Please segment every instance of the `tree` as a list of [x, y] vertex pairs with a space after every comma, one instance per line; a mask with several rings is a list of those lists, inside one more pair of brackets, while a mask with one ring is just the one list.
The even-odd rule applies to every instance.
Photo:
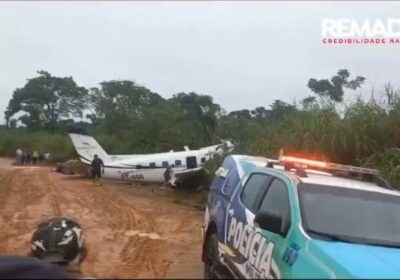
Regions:
[[263, 130], [266, 130], [264, 126], [254, 118], [252, 118], [245, 114], [238, 114], [234, 113], [223, 117], [218, 120], [219, 123], [217, 132], [218, 136], [222, 139], [228, 139], [232, 141], [235, 145], [235, 153], [253, 154], [256, 155], [258, 151], [253, 147], [260, 142], [260, 137]]
[[250, 118], [253, 116], [250, 113], [250, 111], [246, 109], [242, 109], [244, 110], [231, 111], [228, 115], [230, 117], [238, 118], [242, 117], [246, 118]]
[[187, 93], [181, 93], [177, 94], [173, 96], [172, 100], [178, 102], [184, 110], [186, 117], [193, 122], [193, 126], [197, 126], [201, 129], [202, 133], [198, 133], [201, 138], [201, 134], [205, 139], [205, 144], [211, 144], [213, 138], [217, 127], [217, 120], [221, 115], [221, 108], [219, 104], [214, 103], [213, 98], [207, 95], [200, 95], [193, 92]]
[[296, 110], [295, 106], [287, 103], [283, 101], [279, 100], [274, 100], [274, 102], [270, 105], [271, 109], [271, 113], [270, 114], [272, 118], [280, 118], [290, 112], [292, 112]]
[[301, 104], [303, 108], [303, 109], [308, 110], [312, 109], [315, 104], [316, 106], [316, 103], [317, 101], [315, 96], [310, 96], [303, 98], [300, 103], [301, 103]]
[[39, 77], [29, 79], [23, 88], [19, 88], [15, 90], [6, 110], [5, 115], [6, 122], [10, 124], [12, 116], [22, 111], [24, 114], [18, 118], [23, 124], [32, 129], [44, 128], [53, 132], [57, 127], [58, 122], [62, 119], [66, 119], [75, 117], [82, 118], [82, 112], [86, 107], [86, 100], [88, 91], [83, 87], [79, 87], [71, 77], [56, 77], [45, 71], [38, 71]]
[[252, 109], [251, 112], [252, 116], [259, 120], [264, 120], [271, 116], [271, 110], [267, 110], [265, 107], [261, 106], [260, 107], [256, 107], [253, 111]]
[[365, 80], [365, 78], [361, 76], [357, 76], [354, 80], [348, 80], [350, 76], [349, 70], [342, 69], [337, 72], [337, 75], [333, 76], [330, 80], [326, 79], [317, 80], [314, 78], [309, 79], [308, 83], [308, 87], [316, 94], [324, 100], [329, 100], [335, 102], [342, 102], [343, 100], [344, 88], [348, 88], [354, 90], [362, 86]]
[[88, 116], [93, 122], [98, 122], [100, 121], [104, 123], [108, 132], [112, 132], [122, 128], [131, 127], [133, 123], [143, 119], [150, 112], [152, 107], [166, 101], [162, 97], [143, 86], [137, 85], [134, 81], [124, 80], [118, 81], [116, 80], [100, 82], [100, 88], [92, 88], [90, 91], [90, 97], [91, 105], [94, 110], [94, 113]]

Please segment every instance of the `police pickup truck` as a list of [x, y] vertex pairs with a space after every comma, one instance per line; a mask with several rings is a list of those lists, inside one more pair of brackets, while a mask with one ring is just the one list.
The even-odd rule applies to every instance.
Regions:
[[205, 278], [384, 278], [400, 278], [400, 193], [392, 189], [388, 183], [380, 177], [376, 170], [293, 157], [282, 157], [278, 160], [270, 160], [266, 158], [235, 155], [230, 155], [225, 158], [212, 183], [206, 209], [203, 231], [203, 251], [202, 258], [205, 265]]

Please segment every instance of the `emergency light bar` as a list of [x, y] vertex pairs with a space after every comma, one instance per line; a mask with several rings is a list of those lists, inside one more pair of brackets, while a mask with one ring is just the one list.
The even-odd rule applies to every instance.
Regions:
[[360, 167], [340, 164], [332, 163], [321, 161], [311, 160], [303, 158], [299, 158], [290, 156], [286, 156], [281, 154], [280, 153], [279, 158], [280, 163], [284, 165], [287, 164], [292, 165], [295, 167], [299, 167], [305, 169], [317, 169], [322, 171], [333, 172], [343, 172], [363, 174], [367, 174], [376, 176], [379, 175], [379, 171], [375, 169], [364, 168]]
[[379, 171], [375, 169], [365, 168], [355, 166], [340, 164], [332, 163], [328, 161], [324, 160], [307, 159], [307, 158], [300, 156], [300, 157], [292, 155], [285, 155], [282, 147], [279, 152], [279, 156], [277, 160], [268, 159], [267, 167], [273, 168], [274, 164], [284, 166], [285, 170], [296, 169], [296, 175], [303, 177], [307, 177], [306, 169], [316, 170], [331, 173], [335, 176], [350, 178], [365, 181], [374, 182], [379, 186], [383, 188], [391, 190], [395, 190], [391, 184], [382, 177]]
[[306, 159], [302, 158], [298, 158], [289, 156], [280, 156], [279, 160], [282, 162], [289, 162], [295, 164], [300, 164], [308, 166], [308, 165], [323, 168], [327, 167], [327, 163], [325, 162], [313, 160]]

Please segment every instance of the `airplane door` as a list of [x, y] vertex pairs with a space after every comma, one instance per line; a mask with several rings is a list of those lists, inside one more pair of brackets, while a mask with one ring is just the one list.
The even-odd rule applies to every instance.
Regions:
[[194, 156], [189, 156], [191, 157], [187, 157], [186, 160], [186, 164], [187, 168], [197, 168], [197, 158]]

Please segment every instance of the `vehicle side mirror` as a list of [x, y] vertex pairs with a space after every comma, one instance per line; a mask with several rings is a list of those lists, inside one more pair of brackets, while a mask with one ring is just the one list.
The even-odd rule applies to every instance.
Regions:
[[269, 211], [265, 211], [261, 210], [256, 215], [254, 220], [254, 224], [258, 227], [264, 230], [270, 231], [280, 235], [284, 235], [284, 233], [282, 230], [282, 226], [283, 220], [282, 216], [278, 213]]

